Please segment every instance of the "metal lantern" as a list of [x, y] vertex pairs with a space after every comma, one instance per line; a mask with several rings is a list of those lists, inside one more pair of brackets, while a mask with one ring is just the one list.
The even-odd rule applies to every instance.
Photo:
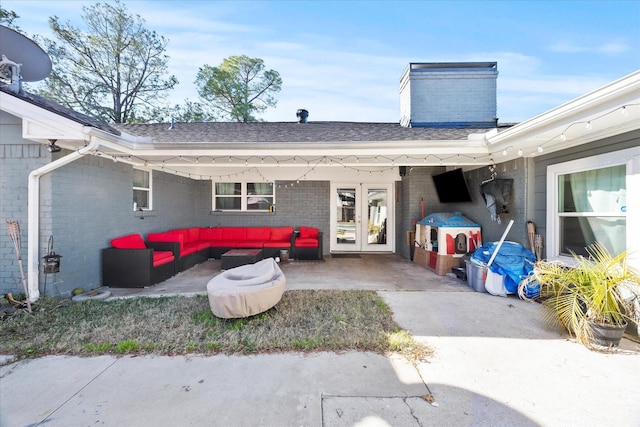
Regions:
[[44, 274], [49, 274], [58, 273], [60, 269], [60, 260], [61, 256], [57, 254], [53, 251], [53, 236], [50, 236], [48, 246], [48, 254], [43, 257], [44, 262], [43, 265], [43, 270]]
[[60, 258], [62, 257], [54, 252], [51, 253], [43, 257], [44, 261], [43, 267], [44, 271], [44, 274], [58, 273], [60, 269]]

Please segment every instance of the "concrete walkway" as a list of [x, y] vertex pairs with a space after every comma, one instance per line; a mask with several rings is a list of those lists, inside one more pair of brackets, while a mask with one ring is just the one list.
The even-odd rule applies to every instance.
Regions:
[[[436, 350], [433, 356], [414, 367], [401, 358], [361, 352], [268, 354], [256, 356], [108, 357], [83, 358], [56, 356], [12, 363], [6, 361], [0, 369], [0, 426], [78, 426], [93, 425], [128, 426], [459, 426], [640, 426], [640, 343], [625, 338], [615, 353], [595, 353], [551, 330], [542, 325], [539, 304], [473, 292], [464, 282], [454, 278], [440, 277], [400, 257], [384, 255], [306, 263], [291, 262], [283, 267], [290, 289], [327, 288], [368, 288], [377, 290], [391, 308], [399, 325]], [[198, 286], [216, 270], [215, 261], [183, 274], [183, 292], [199, 293]], [[167, 282], [146, 294], [172, 293]], [[434, 405], [424, 398], [433, 394]]]

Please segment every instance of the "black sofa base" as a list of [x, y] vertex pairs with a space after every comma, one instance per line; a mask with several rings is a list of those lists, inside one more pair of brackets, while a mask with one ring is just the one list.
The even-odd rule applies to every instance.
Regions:
[[148, 287], [163, 281], [175, 275], [176, 271], [175, 260], [153, 268], [153, 249], [122, 249], [108, 248], [102, 250], [102, 285], [117, 288], [139, 288]]
[[210, 250], [207, 248], [200, 251], [195, 252], [185, 256], [178, 258], [177, 267], [177, 271], [180, 272], [184, 271], [196, 265], [208, 260]]

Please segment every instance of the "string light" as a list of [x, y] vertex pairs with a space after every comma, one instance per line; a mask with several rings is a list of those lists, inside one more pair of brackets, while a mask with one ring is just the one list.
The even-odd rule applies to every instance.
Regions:
[[[483, 156], [467, 156], [463, 154], [457, 153], [449, 157], [440, 157], [431, 153], [424, 157], [404, 155], [394, 158], [379, 155], [367, 157], [361, 157], [353, 155], [342, 158], [327, 156], [319, 156], [313, 159], [298, 156], [294, 156], [288, 159], [278, 159], [272, 156], [260, 157], [260, 163], [264, 165], [264, 160], [272, 157], [276, 166], [283, 162], [286, 164], [292, 161], [297, 164], [306, 162], [307, 170], [296, 179], [290, 182], [291, 187], [305, 179], [311, 174], [317, 172], [317, 167], [322, 164], [333, 166], [341, 165], [345, 169], [359, 173], [368, 173], [372, 175], [373, 171], [351, 166], [344, 160], [354, 161], [358, 164], [367, 159], [376, 163], [383, 160], [390, 163], [392, 167], [382, 168], [376, 167], [377, 171], [383, 174], [394, 169], [396, 164], [404, 158], [409, 165], [412, 161], [421, 161], [427, 165], [431, 158], [440, 165], [461, 162], [466, 158], [475, 163], [487, 158]], [[109, 158], [115, 163], [121, 161], [135, 165], [159, 169], [166, 172], [195, 179], [218, 179], [235, 177], [253, 172], [259, 174], [265, 182], [274, 182], [263, 175], [258, 167], [252, 167], [243, 171], [225, 175], [194, 175], [168, 167], [166, 162], [175, 159], [179, 161], [194, 164], [199, 164], [199, 160], [202, 156], [186, 157], [182, 155], [156, 162], [133, 155], [127, 155], [119, 156], [98, 151], [94, 155]], [[544, 153], [546, 145], [554, 141], [566, 141], [570, 135], [569, 131], [577, 125], [581, 126], [586, 130], [592, 130], [596, 121], [608, 115], [619, 112], [626, 116], [630, 114], [629, 107], [640, 105], [640, 103], [627, 104], [604, 113], [587, 121], [578, 121], [569, 125], [560, 133], [539, 144], [537, 148], [537, 153]], [[513, 146], [508, 146], [501, 151], [505, 157]], [[517, 148], [517, 156], [524, 156], [523, 148]], [[241, 159], [228, 156], [228, 162], [232, 163]], [[211, 164], [216, 164], [216, 158], [211, 155]], [[493, 162], [491, 156], [496, 153], [489, 153], [485, 155]], [[245, 161], [245, 166], [249, 166], [248, 161], [252, 157], [248, 157]], [[204, 156], [205, 159], [210, 156]]]
[[[587, 121], [577, 121], [569, 125], [559, 134], [551, 137], [547, 140], [539, 145], [537, 149], [538, 154], [544, 152], [544, 146], [557, 139], [564, 142], [568, 139], [567, 132], [572, 128], [578, 125], [584, 126], [584, 129], [591, 131], [593, 128], [594, 122], [600, 119], [619, 111], [621, 115], [628, 116], [629, 112], [629, 107], [640, 105], [640, 103], [632, 103], [630, 104], [626, 104], [613, 109], [598, 116], [594, 117]], [[522, 148], [518, 150], [518, 156], [522, 152]], [[509, 147], [501, 152], [505, 153]]]

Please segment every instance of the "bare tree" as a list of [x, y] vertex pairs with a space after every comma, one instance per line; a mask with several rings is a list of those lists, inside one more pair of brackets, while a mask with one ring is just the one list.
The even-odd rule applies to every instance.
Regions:
[[168, 40], [145, 28], [145, 21], [138, 15], [131, 15], [119, 0], [112, 3], [100, 3], [82, 8], [86, 32], [68, 23], [61, 23], [57, 16], [50, 17], [49, 22], [57, 42], [46, 39], [41, 40], [53, 62], [53, 70], [37, 93], [73, 109], [107, 122], [121, 123], [146, 121], [166, 98], [167, 94], [178, 82], [175, 76], [166, 77], [168, 57], [165, 53]]

